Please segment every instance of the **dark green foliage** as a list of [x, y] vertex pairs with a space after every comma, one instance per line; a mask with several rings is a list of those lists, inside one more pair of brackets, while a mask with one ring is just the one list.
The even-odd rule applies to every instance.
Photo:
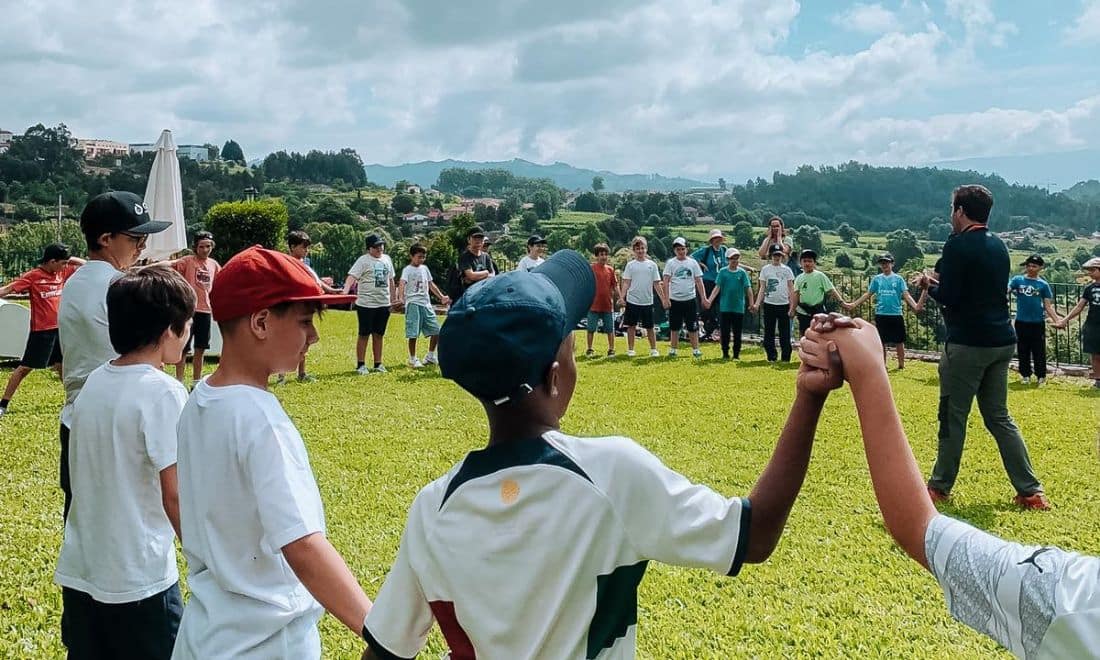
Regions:
[[578, 196], [574, 202], [574, 210], [582, 212], [600, 212], [602, 208], [599, 196], [593, 192], [585, 192]]
[[324, 184], [342, 182], [354, 187], [366, 185], [366, 179], [361, 158], [355, 150], [346, 147], [338, 152], [311, 150], [305, 155], [295, 152], [278, 151], [267, 156], [261, 164], [265, 177], [272, 180], [285, 180]]
[[538, 215], [532, 210], [525, 210], [521, 216], [519, 225], [521, 231], [527, 234], [537, 234], [540, 230], [540, 225]]
[[894, 256], [895, 260], [895, 264], [903, 265], [912, 259], [923, 258], [923, 251], [915, 233], [908, 229], [900, 229], [886, 234], [886, 250]]
[[246, 163], [242, 148], [240, 146], [236, 141], [231, 139], [226, 141], [221, 150], [221, 159], [228, 161], [237, 162], [243, 165]]
[[741, 249], [749, 249], [756, 248], [759, 242], [753, 225], [743, 220], [736, 223], [733, 228], [733, 234], [732, 239], [735, 246]]
[[217, 204], [208, 211], [206, 218], [205, 225], [217, 238], [214, 256], [223, 263], [239, 251], [258, 244], [268, 248], [281, 250], [285, 248], [284, 242], [288, 221], [288, 213], [285, 205], [280, 200], [264, 199], [255, 201], [225, 202]]
[[410, 195], [401, 192], [394, 197], [391, 203], [392, 208], [398, 213], [410, 213], [415, 210], [416, 207], [414, 198]]
[[836, 232], [841, 239], [846, 243], [850, 245], [854, 245], [857, 244], [859, 233], [846, 222], [844, 222], [837, 227]]
[[840, 251], [835, 256], [835, 264], [837, 268], [842, 268], [849, 269], [854, 268], [854, 263], [852, 257], [846, 252]]
[[825, 250], [820, 230], [816, 226], [807, 224], [798, 227], [794, 230], [793, 235], [796, 247], [799, 251], [808, 249], [816, 252], [819, 257], [824, 256]]
[[310, 209], [310, 221], [314, 223], [328, 223], [346, 225], [359, 226], [363, 224], [357, 214], [345, 203], [334, 197], [326, 196]]

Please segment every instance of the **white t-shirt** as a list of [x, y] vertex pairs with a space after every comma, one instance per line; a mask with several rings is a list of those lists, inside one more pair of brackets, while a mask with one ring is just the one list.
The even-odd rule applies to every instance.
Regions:
[[359, 257], [347, 273], [358, 281], [357, 298], [356, 305], [360, 307], [371, 308], [389, 307], [391, 303], [389, 285], [395, 274], [394, 268], [388, 255], [382, 254], [380, 258], [375, 258], [368, 253]]
[[86, 593], [99, 602], [114, 604], [138, 601], [164, 591], [179, 581], [174, 544], [175, 533], [163, 507], [160, 472], [176, 463], [176, 425], [188, 395], [185, 387], [162, 371], [147, 365], [114, 366], [108, 362], [90, 374], [72, 409], [69, 460], [73, 501], [65, 526], [63, 542], [55, 574], [56, 584]]
[[181, 526], [191, 597], [185, 609], [174, 651], [173, 658], [317, 658], [321, 650], [316, 624], [324, 611], [294, 573], [280, 550], [289, 543], [325, 529], [322, 504], [301, 436], [272, 393], [248, 386], [211, 387], [205, 379], [196, 386], [180, 417], [178, 461]]
[[653, 305], [653, 283], [661, 281], [661, 275], [656, 263], [648, 258], [642, 261], [635, 259], [630, 260], [623, 269], [621, 278], [629, 281], [626, 296], [626, 301], [631, 304], [645, 306]]
[[759, 277], [761, 284], [765, 289], [764, 303], [778, 305], [790, 305], [790, 291], [787, 283], [794, 281], [795, 277], [790, 268], [784, 264], [777, 266], [769, 263], [761, 268]]
[[696, 299], [696, 292], [695, 277], [702, 277], [702, 270], [698, 262], [689, 256], [682, 260], [674, 257], [666, 262], [663, 275], [670, 277], [669, 286], [669, 299], [676, 301], [689, 301]]
[[108, 286], [124, 274], [105, 261], [90, 260], [67, 280], [62, 291], [58, 317], [59, 338], [63, 354], [63, 383], [66, 394], [66, 400], [61, 412], [61, 424], [71, 428], [72, 406], [90, 372], [118, 356], [109, 340], [106, 300]]
[[431, 303], [429, 295], [429, 284], [434, 280], [427, 265], [413, 266], [411, 264], [404, 267], [400, 278], [405, 284], [405, 304], [417, 304], [431, 309]]
[[952, 518], [940, 515], [930, 521], [925, 540], [926, 556], [930, 569], [943, 590], [952, 616], [969, 627], [992, 638], [1021, 659], [1096, 658], [1100, 653], [1100, 558], [1083, 556], [1052, 547], [1026, 546], [1000, 539]]
[[635, 646], [636, 595], [649, 559], [736, 576], [748, 545], [749, 504], [740, 498], [729, 499], [674, 472], [644, 448], [625, 438], [577, 438], [551, 431], [540, 438], [473, 451], [445, 476], [423, 488], [413, 502], [396, 560], [364, 624], [369, 644], [399, 657], [415, 657], [436, 621], [453, 651], [467, 637], [477, 657], [508, 658], [634, 658]]
[[529, 271], [540, 265], [546, 261], [545, 258], [540, 257], [536, 258], [533, 258], [528, 255], [526, 255], [519, 260], [518, 269], [521, 270]]

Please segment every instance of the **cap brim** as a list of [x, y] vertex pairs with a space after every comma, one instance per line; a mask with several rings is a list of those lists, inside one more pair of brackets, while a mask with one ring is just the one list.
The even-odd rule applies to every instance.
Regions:
[[164, 231], [169, 228], [172, 224], [170, 221], [150, 221], [132, 228], [126, 229], [124, 233], [143, 234], [154, 234]]
[[316, 302], [328, 305], [340, 305], [354, 303], [359, 296], [352, 294], [345, 295], [341, 294], [321, 294], [316, 296], [294, 297], [280, 302], [294, 303], [301, 302]]
[[588, 312], [595, 294], [596, 284], [592, 268], [587, 259], [574, 250], [558, 250], [542, 264], [531, 270], [531, 274], [543, 276], [550, 280], [562, 295], [565, 303], [567, 330], [571, 330]]

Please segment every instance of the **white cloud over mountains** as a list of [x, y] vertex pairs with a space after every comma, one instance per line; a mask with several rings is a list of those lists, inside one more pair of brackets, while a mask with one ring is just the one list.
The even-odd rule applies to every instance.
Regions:
[[[238, 140], [250, 157], [276, 148], [357, 148], [367, 162], [454, 158], [555, 160], [622, 171], [681, 173], [707, 178], [852, 159], [884, 164], [1100, 146], [1100, 97], [1089, 96], [1058, 107], [1000, 108], [974, 87], [986, 75], [979, 54], [1019, 31], [1016, 25], [998, 19], [993, 2], [948, 0], [938, 15], [922, 3], [854, 4], [817, 28], [849, 31], [867, 42], [842, 52], [788, 47], [802, 9], [795, 0], [492, 0], [446, 4], [430, 0], [271, 0], [267, 2], [90, 0], [80, 4], [43, 0], [6, 8], [6, 35], [0, 43], [0, 74], [5, 80], [0, 127], [20, 131], [32, 122], [65, 122], [80, 136], [148, 141], [168, 126], [182, 142]], [[1090, 8], [1073, 27], [1087, 39]]]

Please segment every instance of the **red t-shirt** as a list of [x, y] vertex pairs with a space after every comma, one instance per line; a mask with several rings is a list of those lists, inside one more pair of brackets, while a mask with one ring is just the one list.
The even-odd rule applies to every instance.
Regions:
[[608, 313], [613, 311], [613, 291], [617, 284], [614, 268], [609, 265], [602, 265], [598, 263], [592, 263], [591, 267], [596, 280], [596, 292], [589, 311], [600, 313]]
[[76, 270], [76, 266], [69, 265], [55, 273], [50, 273], [39, 266], [23, 274], [11, 283], [12, 291], [18, 293], [29, 293], [31, 316], [30, 330], [34, 332], [52, 330], [58, 327], [58, 313], [62, 289], [65, 282]]
[[201, 260], [194, 255], [189, 255], [176, 260], [172, 266], [188, 281], [197, 296], [195, 311], [202, 313], [211, 313], [209, 295], [215, 278], [220, 269], [220, 264], [212, 258]]

